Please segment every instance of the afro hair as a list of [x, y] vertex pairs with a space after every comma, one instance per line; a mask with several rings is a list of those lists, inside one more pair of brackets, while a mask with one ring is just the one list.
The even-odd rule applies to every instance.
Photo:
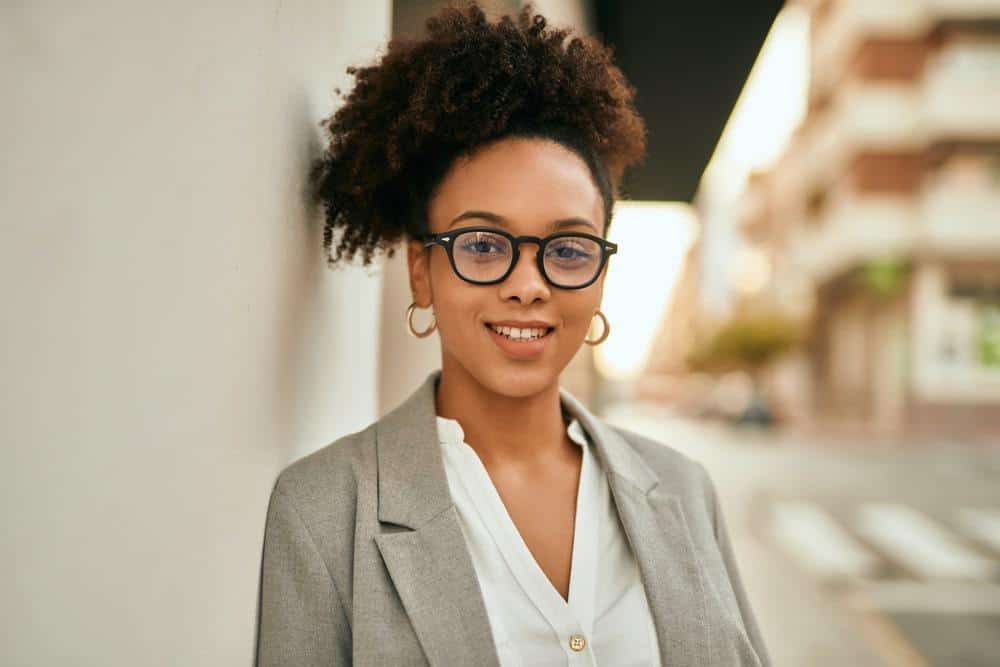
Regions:
[[377, 249], [391, 257], [400, 239], [417, 238], [429, 230], [426, 214], [431, 195], [455, 159], [505, 136], [534, 136], [556, 140], [584, 158], [604, 199], [605, 234], [624, 169], [645, 157], [645, 126], [633, 103], [635, 91], [612, 60], [612, 49], [587, 36], [567, 38], [571, 30], [551, 28], [529, 3], [513, 18], [506, 14], [493, 24], [474, 1], [461, 7], [449, 6], [427, 20], [425, 39], [392, 39], [380, 60], [372, 66], [346, 68], [356, 83], [337, 111], [320, 123], [330, 138], [321, 156], [311, 165], [310, 182], [313, 194], [324, 211], [324, 245], [329, 265], [361, 253], [366, 267]]

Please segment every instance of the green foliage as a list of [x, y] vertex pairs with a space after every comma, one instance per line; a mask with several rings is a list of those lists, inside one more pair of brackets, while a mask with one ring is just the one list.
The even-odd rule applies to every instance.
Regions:
[[980, 312], [979, 329], [977, 333], [977, 344], [979, 361], [984, 366], [990, 368], [1000, 368], [1000, 304], [990, 304], [981, 306]]
[[909, 264], [904, 258], [893, 256], [888, 256], [871, 260], [862, 266], [859, 274], [859, 278], [862, 285], [878, 296], [888, 297], [898, 292], [904, 283], [909, 269]]

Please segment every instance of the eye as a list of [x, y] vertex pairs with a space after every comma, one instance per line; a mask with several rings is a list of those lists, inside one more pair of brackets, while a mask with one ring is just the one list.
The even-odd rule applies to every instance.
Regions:
[[486, 240], [477, 240], [475, 241], [471, 241], [464, 246], [466, 250], [470, 250], [479, 253], [487, 253], [498, 250], [496, 244]]
[[503, 252], [501, 245], [491, 238], [471, 238], [460, 243], [460, 248], [465, 251], [475, 254], [487, 254]]
[[562, 239], [550, 245], [546, 254], [551, 258], [562, 261], [566, 261], [585, 260], [590, 258], [592, 254], [580, 239]]
[[481, 232], [463, 232], [455, 240], [455, 249], [456, 257], [465, 258], [465, 261], [474, 261], [479, 263], [509, 261], [511, 253], [510, 242], [504, 237], [495, 233]]

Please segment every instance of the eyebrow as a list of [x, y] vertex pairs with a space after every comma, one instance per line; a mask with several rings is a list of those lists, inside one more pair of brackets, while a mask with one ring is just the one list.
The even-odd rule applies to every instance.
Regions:
[[[509, 229], [510, 225], [509, 221], [501, 215], [486, 211], [469, 210], [462, 213], [453, 219], [449, 225], [449, 229], [454, 226], [457, 222], [471, 218], [476, 218], [488, 221]], [[577, 225], [585, 225], [591, 227], [595, 232], [600, 233], [594, 224], [585, 218], [577, 217], [571, 217], [553, 221], [548, 227], [554, 230]]]

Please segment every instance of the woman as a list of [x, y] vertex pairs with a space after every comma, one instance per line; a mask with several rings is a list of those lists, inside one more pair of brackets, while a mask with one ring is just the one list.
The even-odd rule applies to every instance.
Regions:
[[[268, 510], [262, 570], [258, 644], [259, 665], [765, 665], [770, 663], [739, 576], [712, 482], [701, 465], [660, 443], [605, 424], [558, 384], [559, 375], [583, 343], [599, 344], [610, 326], [599, 309], [609, 259], [617, 247], [605, 239], [622, 171], [644, 155], [644, 126], [633, 105], [633, 92], [603, 45], [583, 37], [564, 43], [568, 30], [551, 30], [530, 6], [493, 24], [472, 4], [431, 18], [422, 41], [393, 41], [378, 65], [348, 70], [358, 78], [344, 105], [326, 122], [332, 140], [312, 172], [326, 215], [324, 242], [333, 262], [362, 252], [366, 266], [375, 252], [405, 239], [413, 303], [406, 313], [407, 326], [416, 337], [439, 333], [443, 363], [401, 405], [374, 423], [289, 466], [278, 478]], [[430, 324], [418, 328], [412, 319], [416, 308], [433, 310]], [[595, 316], [604, 328], [597, 338], [585, 339]]]

